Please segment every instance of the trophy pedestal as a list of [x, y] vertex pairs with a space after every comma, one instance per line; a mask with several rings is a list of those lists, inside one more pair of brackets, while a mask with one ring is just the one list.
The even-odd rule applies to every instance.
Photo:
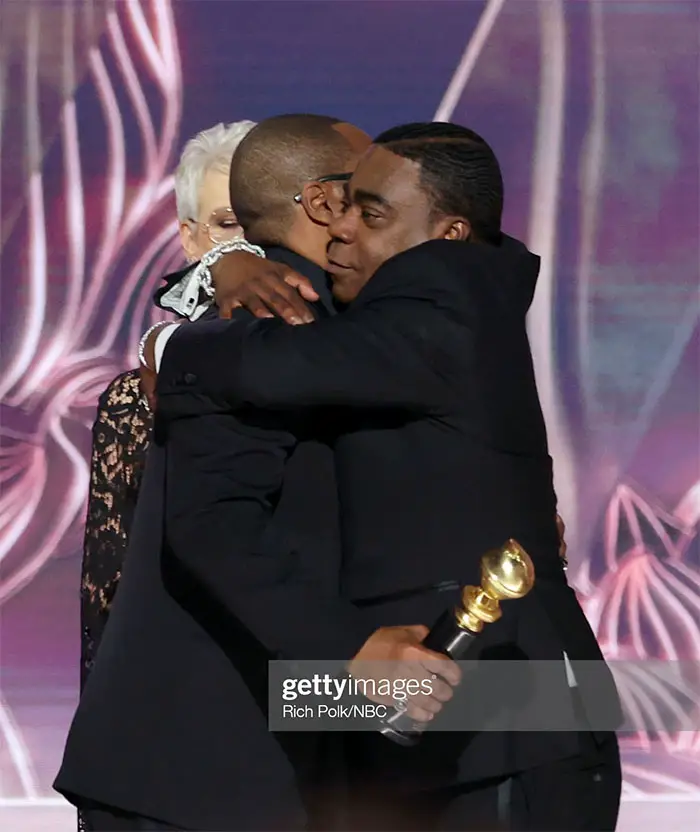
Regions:
[[438, 620], [422, 644], [429, 649], [443, 653], [456, 661], [464, 657], [469, 648], [476, 638], [478, 633], [459, 627], [456, 619], [458, 611], [446, 611]]

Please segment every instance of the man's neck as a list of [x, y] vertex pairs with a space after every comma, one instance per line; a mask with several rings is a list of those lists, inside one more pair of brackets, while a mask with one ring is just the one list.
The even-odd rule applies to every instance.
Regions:
[[269, 243], [271, 244], [262, 243], [261, 246], [269, 259], [274, 259], [276, 254], [285, 254], [285, 259], [290, 256], [295, 259], [299, 258], [307, 263], [313, 269], [321, 269], [323, 272], [323, 267], [307, 256], [303, 253], [288, 245], [279, 243]]
[[308, 233], [306, 228], [295, 225], [285, 235], [286, 239], [275, 242], [266, 239], [261, 235], [258, 239], [245, 238], [266, 250], [270, 248], [280, 248], [295, 254], [325, 271], [327, 267], [327, 258], [326, 254], [327, 238], [325, 231], [322, 238], [318, 234]]
[[324, 271], [327, 269], [327, 259], [325, 250], [320, 252], [316, 252], [310, 249], [305, 249], [304, 247], [290, 246], [289, 250], [295, 253], [317, 266]]

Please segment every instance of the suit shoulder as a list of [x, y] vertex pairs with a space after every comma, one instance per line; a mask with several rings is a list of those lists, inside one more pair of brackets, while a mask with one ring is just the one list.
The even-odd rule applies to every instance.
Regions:
[[395, 273], [400, 272], [410, 277], [428, 282], [445, 276], [460, 263], [459, 254], [462, 248], [462, 244], [444, 240], [433, 240], [406, 250], [389, 259], [378, 271], [376, 276], [381, 277], [381, 273]]
[[[376, 275], [386, 287], [394, 282], [413, 287], [431, 297], [449, 299], [455, 303], [459, 297], [472, 306], [485, 307], [499, 313], [506, 312], [519, 317], [527, 313], [533, 298], [540, 266], [540, 258], [529, 251], [525, 245], [505, 234], [499, 246], [463, 241], [433, 240], [402, 253], [385, 264]], [[387, 268], [383, 278], [381, 274], [383, 268]]]

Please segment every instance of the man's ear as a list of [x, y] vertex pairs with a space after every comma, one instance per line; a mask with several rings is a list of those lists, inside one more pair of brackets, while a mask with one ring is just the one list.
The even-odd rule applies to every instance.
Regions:
[[434, 238], [441, 239], [464, 241], [468, 240], [472, 235], [472, 231], [470, 223], [464, 217], [445, 217], [438, 223], [437, 232]]
[[301, 191], [301, 204], [311, 220], [315, 223], [326, 226], [330, 223], [334, 216], [333, 207], [328, 200], [330, 195], [325, 183], [313, 182], [314, 181], [305, 183]]

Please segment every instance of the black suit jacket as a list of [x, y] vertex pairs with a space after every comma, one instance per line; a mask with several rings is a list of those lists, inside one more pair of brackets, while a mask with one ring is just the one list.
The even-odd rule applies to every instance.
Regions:
[[[290, 413], [325, 414], [337, 431], [336, 469], [340, 499], [343, 552], [340, 599], [323, 598], [307, 584], [304, 597], [288, 595], [285, 621], [294, 621], [290, 629], [263, 622], [257, 632], [268, 648], [301, 658], [320, 658], [324, 649], [335, 649], [332, 659], [347, 658], [364, 622], [374, 626], [431, 622], [448, 602], [447, 596], [424, 592], [402, 601], [390, 600], [400, 592], [443, 582], [478, 583], [480, 554], [514, 536], [531, 553], [537, 572], [537, 585], [528, 598], [505, 605], [503, 619], [487, 628], [478, 647], [483, 656], [553, 660], [561, 665], [553, 695], [571, 700], [561, 653], [565, 650], [574, 663], [583, 701], [592, 713], [601, 702], [617, 713], [614, 687], [590, 627], [566, 579], [559, 559], [552, 471], [525, 325], [540, 261], [514, 240], [505, 237], [499, 248], [440, 240], [406, 252], [385, 263], [343, 315], [302, 327], [288, 327], [278, 321], [255, 322], [245, 328], [221, 320], [180, 330], [168, 345], [159, 380], [160, 408], [175, 430], [189, 407], [208, 420], [226, 419], [249, 408], [262, 409], [291, 425]], [[514, 735], [483, 734], [459, 739], [457, 777], [475, 778], [496, 775], [578, 752], [576, 734]], [[230, 586], [231, 609], [256, 631], [251, 614], [257, 603], [267, 604], [280, 580], [276, 564], [257, 562], [253, 579], [245, 583], [245, 599], [234, 599]], [[172, 516], [172, 538], [197, 540], [203, 523], [191, 511]], [[426, 737], [421, 752], [401, 758], [433, 770], [445, 740]], [[576, 660], [594, 660], [599, 671], [577, 664]], [[437, 757], [428, 752], [438, 742]], [[349, 611], [354, 603], [360, 618]]]
[[[150, 449], [121, 580], [98, 655], [71, 726], [62, 765], [53, 787], [73, 801], [97, 801], [189, 829], [302, 829], [306, 816], [298, 788], [310, 778], [317, 780], [316, 755], [307, 737], [291, 735], [276, 737], [268, 732], [265, 714], [267, 661], [272, 657], [260, 638], [228, 613], [223, 598], [211, 596], [197, 579], [200, 559], [213, 569], [221, 583], [236, 585], [238, 572], [228, 566], [228, 559], [249, 563], [250, 550], [287, 568], [292, 554], [284, 549], [293, 540], [295, 568], [324, 596], [337, 595], [340, 554], [336, 490], [331, 449], [322, 441], [301, 439], [287, 431], [267, 429], [261, 422], [233, 422], [218, 432], [185, 420], [180, 425], [192, 431], [195, 450], [208, 452], [215, 465], [207, 470], [215, 478], [240, 477], [254, 500], [271, 464], [274, 469], [267, 500], [245, 506], [224, 529], [213, 519], [208, 534], [219, 535], [221, 562], [212, 564], [206, 538], [194, 543], [196, 558], [176, 556], [163, 540], [165, 495], [176, 505], [197, 506], [207, 486], [187, 477], [166, 485], [167, 474], [177, 473], [181, 449], [177, 442], [169, 459], [163, 444], [162, 427], [157, 418], [153, 445]], [[279, 248], [269, 253], [308, 276], [322, 297], [318, 314], [333, 314], [324, 273], [304, 259]], [[274, 615], [274, 598], [255, 608], [258, 621]], [[224, 467], [238, 455], [241, 463], [229, 472]], [[250, 319], [241, 310], [236, 319], [244, 328]]]

